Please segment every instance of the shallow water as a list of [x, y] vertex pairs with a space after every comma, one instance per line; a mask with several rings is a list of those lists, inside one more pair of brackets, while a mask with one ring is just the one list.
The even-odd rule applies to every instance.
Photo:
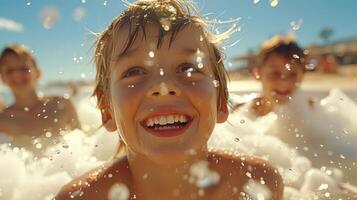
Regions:
[[[75, 130], [65, 135], [62, 141], [55, 145], [44, 148], [44, 156], [37, 157], [24, 149], [12, 148], [7, 145], [1, 145], [0, 150], [0, 199], [18, 200], [23, 199], [50, 199], [57, 193], [61, 186], [68, 182], [73, 178], [95, 167], [112, 158], [116, 151], [118, 136], [107, 132], [100, 126], [100, 114], [93, 99], [88, 99], [88, 91], [76, 97], [73, 101], [78, 109], [80, 120], [86, 132]], [[240, 112], [230, 115], [228, 122], [217, 126], [209, 142], [209, 146], [223, 148], [227, 150], [256, 155], [268, 160], [278, 168], [286, 184], [284, 193], [285, 199], [293, 200], [298, 199], [312, 199], [317, 196], [321, 199], [336, 199], [346, 197], [344, 191], [340, 189], [340, 185], [345, 181], [343, 173], [347, 170], [332, 166], [328, 166], [317, 169], [311, 159], [301, 156], [295, 148], [289, 146], [276, 137], [268, 134], [269, 127], [273, 127], [279, 117], [276, 113], [271, 113], [255, 122]], [[332, 127], [321, 126], [328, 122], [333, 123], [336, 134], [341, 127], [348, 131], [348, 137], [356, 137], [356, 127], [351, 117], [356, 106], [355, 102], [351, 101], [339, 91], [335, 91], [316, 106], [314, 117], [318, 116], [323, 117], [325, 122], [316, 126], [326, 128], [330, 131]], [[334, 137], [326, 137], [336, 144], [331, 151], [341, 151], [346, 158], [356, 160], [355, 144], [347, 145], [341, 140], [336, 141]], [[257, 187], [259, 183], [251, 182], [245, 188], [245, 192], [255, 199], [259, 199], [270, 196], [263, 187]], [[214, 184], [219, 180], [219, 176], [208, 170], [196, 170], [200, 172], [206, 171], [209, 176], [196, 174], [199, 186], [210, 184]], [[112, 193], [123, 192], [123, 187], [119, 185], [114, 188]], [[352, 165], [349, 170], [356, 171], [356, 165]], [[341, 155], [334, 155], [330, 158], [333, 160]], [[250, 188], [262, 188], [255, 191]], [[351, 113], [345, 112], [347, 108]], [[121, 193], [124, 198], [126, 193]], [[202, 162], [199, 166], [205, 166]]]

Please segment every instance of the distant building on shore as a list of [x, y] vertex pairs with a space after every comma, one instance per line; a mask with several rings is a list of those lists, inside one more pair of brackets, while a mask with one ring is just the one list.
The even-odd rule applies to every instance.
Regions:
[[[314, 70], [324, 73], [333, 73], [337, 72], [337, 68], [340, 66], [350, 65], [357, 64], [357, 36], [354, 37], [336, 41], [328, 44], [318, 45], [313, 44], [305, 47], [305, 50], [307, 50], [308, 54], [309, 63], [316, 66]], [[249, 51], [247, 54], [235, 56], [231, 60], [233, 64], [237, 67], [231, 70], [232, 73], [239, 73], [248, 75], [250, 73], [251, 69], [255, 67], [257, 62], [258, 57], [257, 52]]]

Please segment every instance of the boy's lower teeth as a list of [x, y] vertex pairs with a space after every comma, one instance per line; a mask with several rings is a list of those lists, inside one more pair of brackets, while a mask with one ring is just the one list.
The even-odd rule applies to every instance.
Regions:
[[180, 126], [162, 126], [160, 127], [154, 127], [155, 130], [162, 130], [177, 129], [182, 127]]
[[176, 124], [166, 125], [156, 125], [152, 127], [149, 127], [155, 130], [160, 130], [158, 131], [163, 130], [178, 129], [183, 127], [186, 123], [174, 123]]

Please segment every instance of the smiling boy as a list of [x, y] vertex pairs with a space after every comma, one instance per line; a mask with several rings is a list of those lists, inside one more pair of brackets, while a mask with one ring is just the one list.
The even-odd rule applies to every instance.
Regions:
[[[281, 199], [283, 187], [279, 173], [265, 161], [233, 152], [224, 153], [217, 149], [207, 149], [207, 142], [216, 123], [225, 122], [228, 116], [226, 76], [221, 55], [216, 42], [227, 36], [229, 32], [219, 36], [214, 35], [207, 30], [203, 19], [193, 14], [195, 10], [191, 3], [179, 0], [153, 1], [139, 1], [131, 5], [119, 16], [111, 24], [99, 37], [96, 48], [97, 85], [94, 93], [98, 99], [98, 105], [101, 110], [103, 123], [108, 131], [118, 131], [122, 140], [121, 148], [125, 151], [126, 155], [86, 174], [63, 187], [55, 199], [110, 199], [117, 190], [116, 197], [123, 195], [129, 199], [151, 200], [184, 199], [238, 199], [248, 197], [243, 188], [252, 180], [260, 182], [268, 189], [270, 199]], [[196, 166], [201, 166], [198, 171]]]

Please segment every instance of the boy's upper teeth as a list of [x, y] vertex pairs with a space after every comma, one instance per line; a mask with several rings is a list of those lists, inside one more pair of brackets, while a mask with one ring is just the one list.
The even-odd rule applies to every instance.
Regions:
[[176, 122], [180, 122], [183, 123], [187, 122], [187, 117], [183, 115], [167, 115], [163, 116], [160, 116], [152, 117], [145, 121], [147, 126], [162, 125], [172, 124]]

